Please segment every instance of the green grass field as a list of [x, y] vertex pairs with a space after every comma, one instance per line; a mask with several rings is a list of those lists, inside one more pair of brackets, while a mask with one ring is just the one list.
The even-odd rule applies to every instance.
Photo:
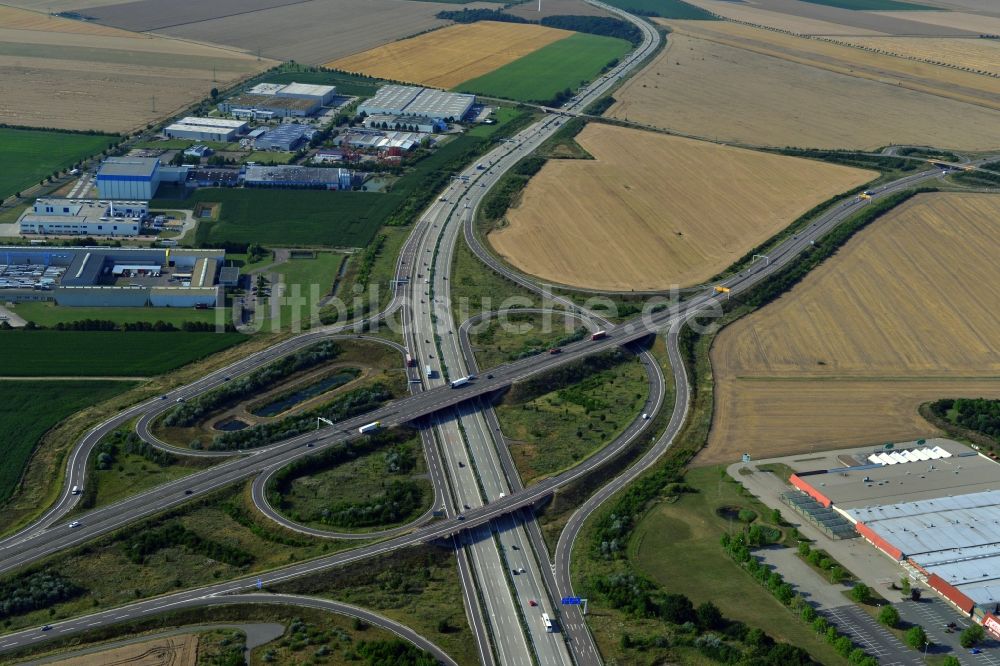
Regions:
[[[540, 353], [546, 353], [549, 348], [570, 342], [565, 338], [572, 337], [583, 340], [585, 329], [578, 319], [556, 315], [545, 315], [537, 313], [519, 313], [515, 311], [506, 316], [507, 325], [502, 324], [499, 319], [492, 319], [488, 322], [477, 324], [470, 333], [470, 339], [480, 368], [490, 368], [528, 356]], [[546, 317], [550, 323], [546, 326]]]
[[[131, 382], [107, 381], [1, 381], [0, 386], [0, 439], [4, 463], [0, 468], [0, 501], [6, 500], [14, 489], [30, 456], [42, 435], [61, 420], [79, 410], [126, 391], [135, 385]], [[9, 351], [4, 346], [5, 358], [9, 359]]]
[[852, 10], [869, 11], [910, 10], [934, 10], [939, 8], [896, 0], [803, 0], [810, 3]]
[[[315, 259], [292, 259], [266, 271], [264, 275], [280, 274], [280, 280], [286, 285], [283, 294], [286, 298], [304, 299], [301, 306], [288, 304], [282, 305], [280, 309], [280, 322], [271, 321], [271, 311], [265, 300], [263, 309], [267, 314], [263, 330], [274, 330], [275, 324], [280, 328], [298, 327], [300, 329], [308, 328], [313, 314], [318, 316], [321, 300], [332, 292], [333, 283], [345, 257], [342, 253], [318, 252]], [[272, 284], [272, 294], [276, 292]]]
[[525, 401], [508, 397], [495, 408], [503, 433], [510, 439], [511, 455], [526, 486], [576, 465], [612, 441], [642, 411], [648, 392], [643, 365], [629, 355], [625, 360], [607, 369], [592, 374], [574, 384], [553, 387], [551, 391]]
[[402, 195], [395, 193], [385, 194], [307, 190], [202, 188], [185, 201], [157, 200], [150, 205], [156, 208], [193, 208], [198, 202], [218, 202], [222, 204], [220, 218], [217, 222], [200, 222], [195, 239], [196, 245], [255, 242], [267, 245], [288, 246], [318, 246], [363, 247], [367, 245], [386, 218], [403, 200]]
[[741, 493], [742, 486], [723, 474], [722, 466], [690, 469], [685, 475], [685, 482], [696, 488], [698, 492], [682, 494], [674, 503], [662, 502], [654, 506], [637, 525], [629, 545], [629, 556], [639, 571], [649, 576], [671, 593], [684, 593], [696, 604], [709, 600], [717, 605], [726, 617], [744, 621], [749, 625], [759, 627], [775, 638], [802, 647], [822, 663], [831, 665], [847, 663], [832, 648], [732, 561], [718, 543], [722, 534], [733, 529], [732, 524], [715, 511], [722, 507], [750, 508], [760, 516], [769, 515], [769, 509], [754, 498]]
[[15, 330], [0, 332], [0, 349], [3, 349], [4, 359], [0, 373], [5, 376], [151, 376], [169, 371], [247, 340], [248, 336], [236, 333], [132, 332], [70, 331], [39, 330], [35, 331]]
[[700, 8], [680, 0], [608, 0], [608, 4], [627, 10], [636, 10], [651, 15], [674, 19], [697, 20], [716, 20], [715, 16]]
[[287, 164], [295, 157], [295, 153], [291, 152], [273, 151], [255, 151], [248, 154], [242, 158], [242, 162], [255, 162], [259, 164], [268, 164], [272, 162], [276, 164]]
[[49, 327], [61, 323], [90, 319], [114, 321], [119, 324], [125, 323], [162, 321], [179, 327], [185, 322], [194, 322], [215, 323], [216, 313], [214, 309], [202, 310], [191, 308], [118, 307], [61, 307], [52, 302], [23, 302], [8, 308], [28, 321], [32, 321], [41, 326]]
[[119, 137], [113, 136], [78, 134], [52, 131], [0, 128], [0, 163], [3, 167], [0, 171], [0, 199], [34, 185], [57, 169], [62, 170], [106, 148], [116, 142]]
[[[349, 461], [291, 481], [287, 493], [282, 496], [282, 512], [296, 520], [321, 529], [344, 529], [318, 520], [322, 511], [340, 502], [360, 503], [384, 495], [386, 483], [394, 481], [414, 481], [423, 489], [423, 503], [410, 514], [403, 522], [414, 519], [429, 509], [434, 496], [433, 490], [427, 478], [427, 471], [419, 436], [400, 443], [414, 455], [415, 464], [409, 473], [389, 473], [387, 459], [393, 447], [387, 446]], [[375, 527], [359, 529], [345, 529], [347, 531], [361, 531], [383, 529], [394, 526], [387, 524]]]
[[546, 102], [565, 89], [574, 90], [582, 84], [595, 78], [610, 61], [620, 58], [630, 50], [630, 46], [625, 40], [589, 34], [577, 33], [555, 42], [483, 76], [465, 82], [454, 88], [459, 91], [531, 102]]

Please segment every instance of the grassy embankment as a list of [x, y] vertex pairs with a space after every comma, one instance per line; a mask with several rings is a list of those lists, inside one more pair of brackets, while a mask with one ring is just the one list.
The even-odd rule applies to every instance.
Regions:
[[357, 662], [354, 646], [361, 641], [386, 641], [395, 639], [391, 633], [344, 616], [309, 608], [290, 608], [277, 605], [248, 604], [241, 606], [226, 606], [174, 612], [142, 620], [127, 622], [106, 628], [52, 641], [9, 654], [12, 659], [22, 660], [69, 654], [77, 650], [98, 647], [126, 636], [148, 636], [152, 638], [165, 630], [190, 625], [217, 623], [241, 623], [274, 622], [286, 626], [285, 636], [255, 649], [252, 656], [253, 663], [265, 662], [265, 655], [270, 654], [276, 664], [292, 663], [303, 655], [303, 650], [311, 648], [310, 653], [325, 646], [331, 651], [329, 658], [335, 663]]
[[273, 591], [326, 597], [360, 605], [402, 622], [435, 642], [460, 664], [478, 664], [476, 642], [469, 628], [463, 604], [456, 559], [450, 548], [426, 545], [408, 548], [343, 567], [287, 582], [275, 587]]
[[642, 363], [633, 355], [622, 352], [594, 357], [557, 370], [550, 374], [515, 386], [495, 408], [503, 433], [509, 438], [511, 455], [526, 486], [575, 466], [614, 439], [644, 409], [648, 395], [647, 381]]
[[420, 438], [415, 431], [385, 433], [344, 449], [345, 453], [339, 453], [323, 456], [270, 488], [272, 505], [297, 522], [326, 530], [357, 531], [380, 530], [411, 521], [430, 509], [434, 494], [428, 475]]

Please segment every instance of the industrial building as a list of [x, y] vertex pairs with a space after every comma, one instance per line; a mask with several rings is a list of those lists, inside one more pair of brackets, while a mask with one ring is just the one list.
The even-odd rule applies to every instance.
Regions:
[[62, 236], [67, 235], [108, 236], [136, 236], [140, 233], [143, 220], [148, 216], [148, 201], [103, 201], [54, 198], [38, 198], [30, 210], [26, 210], [18, 220], [21, 234]]
[[292, 165], [281, 166], [247, 166], [244, 178], [244, 185], [250, 187], [293, 188], [311, 189], [350, 190], [355, 176], [350, 169], [308, 167]]
[[100, 199], [137, 200], [147, 201], [153, 198], [161, 180], [159, 158], [123, 157], [110, 157], [103, 162], [99, 169], [96, 178]]
[[359, 106], [358, 111], [370, 115], [380, 115], [418, 117], [424, 117], [434, 121], [438, 129], [443, 129], [444, 122], [457, 122], [463, 119], [475, 103], [475, 96], [470, 94], [454, 93], [426, 88], [391, 84], [381, 87], [376, 95]]
[[0, 247], [0, 299], [8, 301], [49, 300], [65, 306], [98, 307], [214, 307], [223, 301], [222, 287], [217, 285], [217, 274], [225, 256], [225, 250], [192, 250], [95, 247], [72, 248], [19, 247]]
[[262, 83], [251, 88], [248, 94], [311, 100], [318, 102], [320, 106], [329, 104], [335, 96], [336, 88], [334, 86], [298, 83], [286, 84]]
[[423, 133], [431, 133], [441, 128], [441, 124], [433, 119], [425, 116], [405, 116], [386, 114], [374, 114], [364, 118], [364, 126], [368, 128], [377, 129], [403, 131], [411, 131]]
[[970, 448], [951, 440], [934, 439], [839, 455], [840, 467], [796, 471], [789, 479], [793, 486], [823, 507], [835, 511], [851, 523], [858, 534], [964, 613], [984, 625], [996, 638], [1000, 635], [1000, 464]]
[[396, 150], [403, 152], [407, 152], [418, 146], [427, 135], [418, 133], [406, 132], [366, 130], [360, 131], [355, 130], [344, 137], [342, 143], [354, 148], [365, 149], [371, 149], [383, 151]]
[[285, 97], [274, 95], [243, 94], [229, 99], [219, 104], [218, 108], [221, 113], [232, 115], [236, 118], [252, 120], [266, 120], [290, 117], [307, 117], [319, 110], [322, 106], [321, 99], [314, 97]]
[[168, 138], [185, 139], [190, 139], [194, 141], [212, 141], [228, 143], [236, 140], [238, 136], [247, 132], [248, 126], [245, 121], [218, 118], [200, 117], [186, 117], [166, 127], [163, 132]]
[[312, 136], [313, 130], [305, 125], [294, 123], [285, 123], [258, 135], [254, 140], [254, 147], [258, 150], [273, 150], [289, 152], [295, 150]]

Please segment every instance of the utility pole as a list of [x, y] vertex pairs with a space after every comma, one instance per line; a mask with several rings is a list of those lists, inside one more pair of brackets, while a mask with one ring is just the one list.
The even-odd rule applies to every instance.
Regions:
[[156, 112], [155, 101], [155, 95], [153, 95], [152, 97], [151, 95], [151, 100], [152, 112], [154, 113]]

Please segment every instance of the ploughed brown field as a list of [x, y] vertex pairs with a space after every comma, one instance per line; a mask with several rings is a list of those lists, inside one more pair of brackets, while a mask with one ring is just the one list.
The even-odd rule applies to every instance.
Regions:
[[[608, 115], [698, 136], [753, 145], [871, 149], [890, 144], [915, 144], [962, 150], [988, 150], [1000, 147], [1000, 79], [890, 55], [873, 53], [850, 46], [721, 21], [669, 21], [672, 28], [667, 48], [637, 76], [627, 81], [614, 95], [618, 102], [608, 110]], [[970, 41], [955, 39], [948, 44]]]
[[[466, 5], [455, 5], [414, 0], [315, 0], [291, 2], [287, 0], [255, 0], [256, 5], [272, 5], [244, 12], [242, 0], [182, 0], [185, 6], [190, 6], [198, 20], [173, 21], [169, 16], [155, 18], [162, 25], [155, 32], [179, 38], [227, 45], [279, 60], [293, 60], [308, 64], [319, 64], [451, 24], [434, 16], [442, 10], [488, 7], [495, 8], [496, 4], [474, 2]], [[177, 0], [167, 3], [156, 0], [143, 0], [149, 11], [169, 13]]]
[[246, 53], [110, 28], [91, 23], [60, 18], [9, 7], [1, 7], [0, 18], [0, 123], [71, 129], [93, 129], [118, 132], [129, 131], [176, 112], [207, 96], [212, 87], [221, 87], [274, 65], [274, 61], [259, 60]]
[[487, 235], [495, 251], [520, 270], [555, 283], [607, 291], [658, 290], [701, 283], [718, 273], [817, 204], [878, 176], [873, 172], [644, 131], [590, 123], [576, 139], [596, 160], [551, 160], [529, 182], [520, 202], [507, 213], [507, 225]]
[[919, 403], [945, 397], [1000, 397], [1000, 292], [995, 288], [1000, 276], [995, 250], [1000, 242], [1000, 195], [968, 193], [920, 194], [863, 230], [783, 297], [722, 330], [711, 351], [716, 383], [715, 415], [708, 446], [698, 457], [698, 463], [730, 462], [746, 450], [757, 457], [917, 438], [937, 433], [917, 413]]
[[450, 88], [493, 71], [548, 44], [571, 36], [571, 32], [535, 25], [486, 21], [467, 24], [459, 24], [393, 43], [327, 63], [326, 67], [393, 80], [417, 83], [442, 88]]

